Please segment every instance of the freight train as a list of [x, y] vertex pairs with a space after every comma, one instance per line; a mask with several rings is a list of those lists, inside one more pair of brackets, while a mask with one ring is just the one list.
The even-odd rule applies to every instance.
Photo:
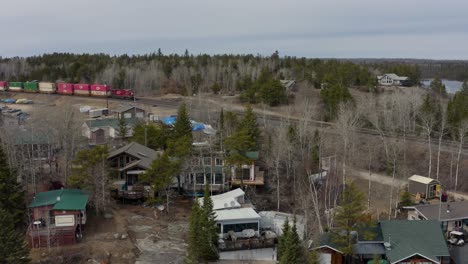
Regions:
[[129, 89], [114, 89], [110, 86], [101, 84], [78, 84], [59, 82], [55, 83], [51, 82], [39, 82], [35, 81], [27, 82], [12, 82], [0, 81], [0, 91], [22, 92], [35, 93], [70, 95], [105, 97], [109, 97], [121, 99], [134, 99], [134, 92]]

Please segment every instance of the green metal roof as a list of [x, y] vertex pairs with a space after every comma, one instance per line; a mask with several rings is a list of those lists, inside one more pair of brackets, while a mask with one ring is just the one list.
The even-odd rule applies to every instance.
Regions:
[[57, 197], [61, 196], [62, 190], [52, 190], [54, 191], [43, 192], [37, 193], [35, 197], [33, 199], [29, 207], [40, 207], [55, 204], [57, 201]]
[[[112, 127], [116, 129], [119, 127], [119, 120], [116, 118], [104, 118], [100, 119], [95, 119], [87, 120], [86, 123], [87, 124], [89, 128], [109, 127]], [[129, 119], [125, 119], [126, 124], [129, 125], [135, 125], [139, 120], [135, 118], [127, 118]]]
[[46, 206], [50, 205], [54, 205], [53, 210], [84, 210], [86, 207], [87, 202], [88, 204], [89, 194], [86, 192], [81, 190], [75, 189], [63, 189], [59, 190], [56, 190], [38, 193], [33, 200], [29, 206], [30, 208]]
[[259, 151], [247, 151], [246, 153], [245, 151], [245, 156], [250, 159], [253, 160], [258, 160], [259, 156]]
[[380, 222], [383, 236], [385, 242], [390, 242], [390, 250], [386, 249], [386, 255], [391, 264], [400, 262], [401, 261], [412, 256], [417, 255], [424, 257], [437, 263], [439, 263], [438, 257], [443, 256], [450, 256], [439, 222], [430, 220], [395, 220], [391, 221], [384, 221]]

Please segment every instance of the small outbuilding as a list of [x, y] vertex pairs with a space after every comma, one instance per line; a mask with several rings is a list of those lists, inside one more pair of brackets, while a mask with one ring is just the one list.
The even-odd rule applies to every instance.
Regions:
[[409, 193], [413, 195], [421, 194], [422, 198], [429, 199], [437, 197], [440, 197], [441, 193], [441, 187], [440, 182], [434, 179], [418, 175], [413, 175], [408, 179], [409, 181]]
[[131, 118], [142, 119], [145, 117], [145, 110], [141, 108], [135, 107], [137, 106], [127, 105], [122, 105], [117, 108], [118, 109], [113, 110], [117, 118], [123, 118], [127, 119]]

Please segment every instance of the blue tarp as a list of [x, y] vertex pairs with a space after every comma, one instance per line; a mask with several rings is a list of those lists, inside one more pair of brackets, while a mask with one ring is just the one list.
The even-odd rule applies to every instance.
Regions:
[[[177, 119], [177, 116], [168, 116], [170, 117], [166, 117], [162, 118], [162, 122], [166, 125], [173, 126], [175, 123]], [[201, 131], [205, 129], [205, 125], [203, 123], [199, 123], [194, 121], [191, 121], [192, 129], [192, 131]]]
[[170, 117], [166, 117], [162, 118], [162, 122], [166, 125], [171, 125], [171, 126], [175, 124], [176, 120], [177, 117], [175, 116], [168, 116]]
[[205, 125], [201, 123], [199, 123], [193, 122], [192, 125], [192, 131], [201, 131], [205, 129]]

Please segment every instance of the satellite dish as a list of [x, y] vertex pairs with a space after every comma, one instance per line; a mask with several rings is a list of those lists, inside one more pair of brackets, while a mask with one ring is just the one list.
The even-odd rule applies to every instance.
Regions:
[[232, 208], [233, 207], [235, 206], [235, 202], [233, 201], [230, 202]]
[[228, 203], [224, 203], [224, 207], [227, 208], [229, 207], [229, 204]]
[[163, 211], [165, 208], [165, 206], [163, 205], [159, 205], [155, 207], [160, 211]]

